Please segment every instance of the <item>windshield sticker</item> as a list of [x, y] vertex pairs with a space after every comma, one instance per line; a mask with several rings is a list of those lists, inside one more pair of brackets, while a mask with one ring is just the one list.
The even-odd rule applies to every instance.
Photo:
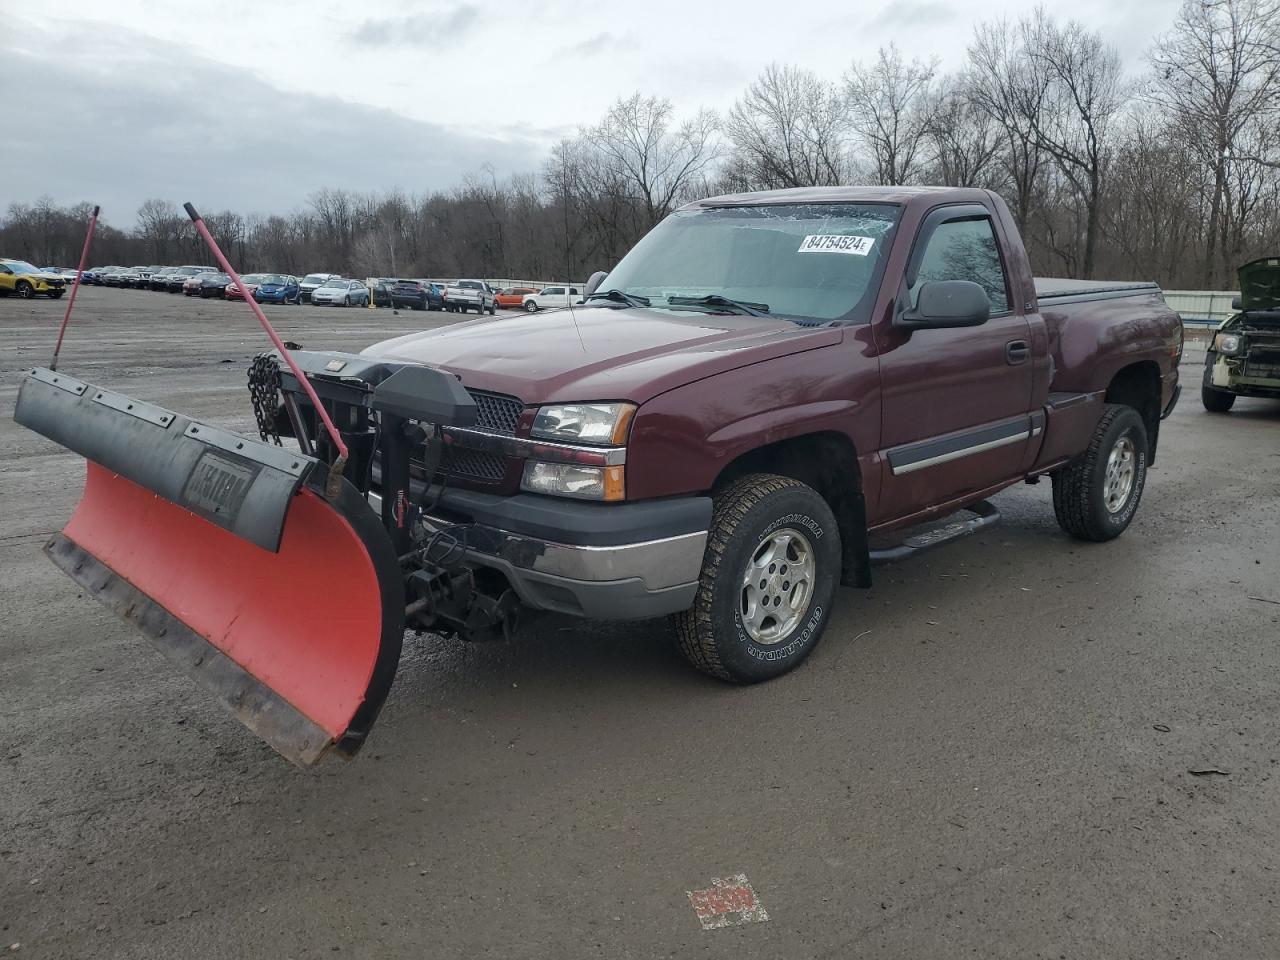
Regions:
[[873, 238], [860, 236], [838, 235], [807, 235], [803, 240], [798, 250], [799, 253], [835, 253], [865, 256], [871, 252], [874, 242]]

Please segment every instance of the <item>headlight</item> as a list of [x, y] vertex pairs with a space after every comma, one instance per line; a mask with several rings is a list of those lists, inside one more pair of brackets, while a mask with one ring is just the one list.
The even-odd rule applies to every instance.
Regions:
[[1221, 333], [1216, 335], [1214, 348], [1218, 352], [1225, 356], [1235, 356], [1241, 351], [1241, 341], [1239, 335]]
[[620, 445], [624, 443], [635, 409], [634, 405], [626, 403], [603, 403], [599, 404], [573, 404], [541, 407], [536, 417], [530, 434], [538, 438], [586, 444]]
[[521, 486], [526, 491], [551, 495], [602, 501], [619, 501], [625, 498], [624, 466], [586, 466], [574, 464], [528, 461], [525, 466]]

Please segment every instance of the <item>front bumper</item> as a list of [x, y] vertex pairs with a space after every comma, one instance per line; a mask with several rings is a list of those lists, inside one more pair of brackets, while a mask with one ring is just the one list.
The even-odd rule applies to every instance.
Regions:
[[[592, 619], [625, 620], [658, 617], [688, 609], [694, 601], [711, 519], [712, 501], [704, 496], [626, 504], [594, 504], [529, 494], [506, 496], [448, 489], [441, 494], [425, 524], [434, 530], [465, 523], [456, 536], [464, 542], [467, 563], [501, 572], [525, 606]], [[431, 503], [439, 488], [433, 488], [426, 500]]]
[[[1210, 354], [1211, 361], [1205, 383], [1217, 389], [1239, 395], [1267, 398], [1280, 397], [1280, 377], [1270, 375], [1273, 366], [1269, 365], [1261, 370], [1249, 361], [1249, 356], [1229, 357]], [[1264, 375], [1257, 375], [1260, 371]]]

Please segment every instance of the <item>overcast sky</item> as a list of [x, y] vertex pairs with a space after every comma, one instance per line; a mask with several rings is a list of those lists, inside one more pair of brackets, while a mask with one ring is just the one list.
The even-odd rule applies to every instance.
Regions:
[[[486, 162], [500, 175], [538, 169], [549, 143], [597, 119], [615, 97], [637, 91], [671, 97], [679, 111], [726, 107], [771, 60], [802, 65], [834, 79], [855, 59], [870, 59], [879, 46], [895, 39], [907, 56], [939, 56], [947, 68], [960, 65], [975, 22], [1030, 10], [1034, 0], [996, 0], [982, 5], [953, 0], [864, 0], [860, 3], [668, 0], [402, 0], [312, 1], [53, 0], [32, 5], [0, 0], [0, 88], [7, 96], [0, 142], [0, 208], [47, 193], [60, 202], [99, 201], [109, 221], [125, 227], [141, 202], [150, 196], [248, 212], [289, 212], [322, 186], [421, 193], [451, 186]], [[1178, 0], [1075, 0], [1066, 11], [1116, 42], [1136, 70], [1145, 44], [1172, 22]]]

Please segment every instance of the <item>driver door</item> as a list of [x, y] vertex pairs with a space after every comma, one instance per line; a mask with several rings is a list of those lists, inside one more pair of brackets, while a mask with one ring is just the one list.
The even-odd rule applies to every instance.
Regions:
[[886, 319], [876, 329], [882, 386], [882, 487], [874, 524], [904, 519], [961, 497], [995, 487], [1019, 475], [1027, 443], [1036, 428], [1030, 415], [1032, 392], [1031, 333], [1026, 317], [1012, 309], [1008, 278], [989, 210], [971, 204], [940, 208], [926, 216], [916, 240], [896, 308], [899, 313], [914, 307], [923, 283], [951, 279], [975, 281], [985, 288], [991, 301], [990, 319], [974, 327], [904, 330]]

